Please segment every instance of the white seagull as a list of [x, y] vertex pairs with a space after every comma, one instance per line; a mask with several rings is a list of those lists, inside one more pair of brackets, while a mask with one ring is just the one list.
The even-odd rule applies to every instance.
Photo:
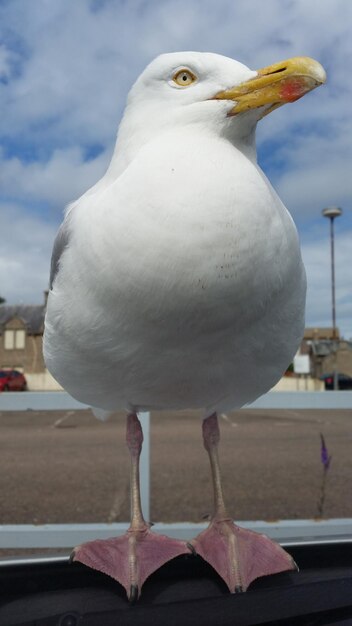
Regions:
[[[245, 590], [254, 578], [296, 567], [288, 554], [266, 537], [237, 527], [227, 513], [222, 493], [217, 452], [219, 437], [217, 414], [249, 403], [274, 386], [292, 359], [303, 335], [306, 282], [297, 233], [292, 218], [256, 162], [255, 131], [257, 122], [275, 108], [297, 99], [326, 80], [322, 65], [307, 57], [298, 57], [255, 71], [232, 59], [212, 53], [180, 52], [160, 55], [144, 70], [130, 91], [111, 163], [102, 179], [68, 208], [54, 245], [50, 289], [45, 323], [44, 354], [49, 371], [73, 397], [90, 405], [102, 417], [117, 409], [127, 410], [127, 443], [131, 456], [131, 525], [125, 536], [83, 544], [75, 549], [73, 558], [114, 577], [124, 586], [131, 601], [136, 599], [146, 578], [165, 562], [192, 549], [206, 559], [223, 578], [232, 592]], [[214, 492], [214, 514], [208, 528], [189, 544], [153, 533], [142, 515], [139, 490], [139, 458], [143, 437], [137, 412], [150, 409], [204, 409], [203, 438], [210, 460]]]

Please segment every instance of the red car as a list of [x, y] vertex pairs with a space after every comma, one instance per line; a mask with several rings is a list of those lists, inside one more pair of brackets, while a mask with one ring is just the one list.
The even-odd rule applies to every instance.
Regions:
[[25, 376], [20, 372], [16, 370], [0, 370], [0, 392], [5, 391], [25, 391], [27, 388], [27, 384]]

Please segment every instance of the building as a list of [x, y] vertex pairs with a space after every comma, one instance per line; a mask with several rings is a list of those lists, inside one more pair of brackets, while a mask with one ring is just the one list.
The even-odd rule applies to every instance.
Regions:
[[45, 299], [42, 305], [0, 305], [0, 369], [17, 369], [25, 374], [29, 390], [56, 390], [61, 388], [46, 369], [42, 352], [42, 343], [46, 305], [47, 292], [45, 292]]
[[311, 370], [312, 377], [317, 379], [326, 374], [332, 373], [335, 368], [339, 372], [352, 376], [352, 342], [340, 338], [338, 328], [336, 334], [334, 338], [332, 326], [322, 328], [306, 328], [300, 350], [302, 354], [310, 354]]

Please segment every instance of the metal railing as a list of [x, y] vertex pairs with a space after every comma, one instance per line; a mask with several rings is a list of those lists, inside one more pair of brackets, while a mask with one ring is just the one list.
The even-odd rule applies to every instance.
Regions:
[[[17, 548], [68, 548], [83, 542], [98, 538], [105, 538], [122, 534], [129, 527], [127, 523], [95, 524], [50, 524], [34, 526], [29, 524], [9, 525], [0, 525], [0, 549]], [[312, 520], [283, 520], [275, 523], [260, 521], [241, 522], [241, 526], [266, 534], [284, 545], [292, 545], [306, 541], [352, 541], [352, 519], [331, 519], [318, 521]], [[352, 409], [352, 391], [344, 391], [312, 392], [269, 392], [243, 409], [320, 409], [325, 410], [340, 409]], [[0, 394], [0, 411], [19, 411], [82, 410], [90, 407], [75, 400], [65, 392], [48, 392], [4, 393]], [[150, 413], [140, 413], [144, 436], [144, 443], [141, 456], [141, 495], [144, 514], [146, 519], [150, 519]], [[190, 539], [206, 527], [206, 523], [200, 524], [185, 522], [170, 524], [156, 523], [152, 530], [174, 537]]]

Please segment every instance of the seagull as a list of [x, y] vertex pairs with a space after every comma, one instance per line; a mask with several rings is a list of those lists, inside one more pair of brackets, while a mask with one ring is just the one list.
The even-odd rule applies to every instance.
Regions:
[[[143, 583], [154, 571], [169, 560], [192, 551], [204, 558], [221, 576], [232, 593], [245, 591], [254, 578], [296, 568], [291, 556], [267, 537], [238, 527], [228, 514], [223, 494], [218, 454], [219, 436], [218, 415], [252, 402], [276, 384], [295, 354], [303, 335], [306, 281], [297, 232], [291, 216], [258, 165], [256, 160], [255, 131], [257, 122], [283, 104], [292, 102], [326, 81], [323, 66], [309, 57], [297, 57], [254, 71], [237, 61], [214, 53], [179, 52], [160, 55], [146, 67], [130, 90], [110, 166], [100, 181], [68, 207], [54, 243], [44, 337], [44, 355], [48, 370], [73, 397], [91, 406], [98, 417], [105, 418], [115, 410], [124, 409], [127, 415], [126, 438], [131, 460], [131, 524], [124, 536], [89, 542], [76, 547], [72, 558], [113, 577], [124, 586], [131, 602], [139, 597]], [[155, 410], [203, 409], [203, 443], [209, 456], [214, 496], [214, 512], [208, 528], [188, 543], [154, 533], [142, 513], [139, 480], [139, 461], [143, 438], [138, 412]]]

